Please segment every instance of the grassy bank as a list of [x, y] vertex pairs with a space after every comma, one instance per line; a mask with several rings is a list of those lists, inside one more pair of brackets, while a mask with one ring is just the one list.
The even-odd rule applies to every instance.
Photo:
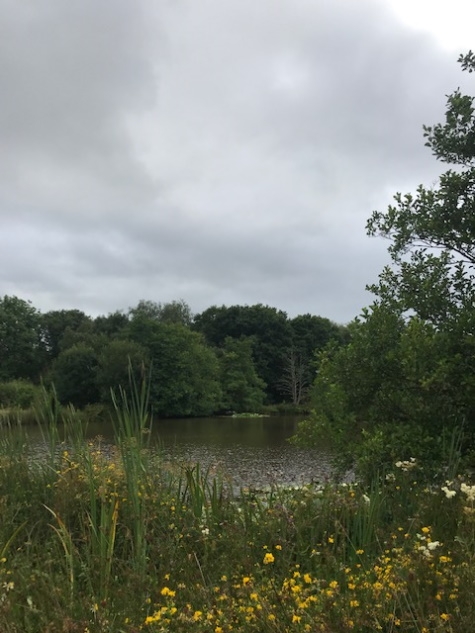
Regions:
[[467, 632], [474, 624], [475, 487], [462, 477], [427, 487], [422, 469], [414, 462], [400, 463], [379, 483], [364, 491], [356, 485], [305, 486], [297, 489], [245, 490], [239, 499], [234, 498], [223, 474], [202, 471], [196, 466], [166, 464], [147, 450], [149, 420], [144, 397], [131, 404], [125, 400], [117, 403], [116, 420], [117, 448], [104, 450], [99, 440], [85, 443], [76, 424], [66, 425], [66, 441], [58, 451], [55, 413], [44, 416], [45, 454], [41, 462], [30, 457], [27, 441], [5, 429], [0, 446], [0, 630], [6, 633], [121, 633], [175, 631], [250, 632], [321, 631], [325, 633], [368, 632]]

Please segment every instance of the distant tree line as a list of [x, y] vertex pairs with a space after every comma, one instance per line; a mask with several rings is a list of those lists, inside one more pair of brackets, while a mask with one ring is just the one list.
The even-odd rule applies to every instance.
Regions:
[[158, 414], [171, 417], [207, 415], [222, 411], [259, 411], [264, 405], [286, 402], [298, 405], [305, 403], [309, 387], [314, 379], [316, 354], [331, 342], [338, 347], [348, 341], [348, 329], [322, 317], [306, 314], [290, 319], [284, 311], [260, 304], [249, 306], [213, 306], [201, 313], [193, 315], [188, 305], [181, 300], [164, 303], [142, 300], [133, 308], [93, 318], [78, 309], [56, 310], [42, 313], [29, 302], [15, 296], [4, 296], [0, 301], [0, 406], [6, 407], [17, 401], [28, 402], [28, 385], [54, 385], [60, 402], [81, 408], [87, 405], [110, 401], [111, 389], [128, 388], [130, 369], [137, 380], [150, 376], [151, 403]]

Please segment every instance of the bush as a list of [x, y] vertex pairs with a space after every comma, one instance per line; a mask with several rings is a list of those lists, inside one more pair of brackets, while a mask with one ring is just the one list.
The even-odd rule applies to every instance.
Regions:
[[12, 381], [0, 383], [0, 408], [15, 408], [26, 409], [31, 407], [39, 398], [41, 394], [41, 387], [25, 380], [12, 380]]

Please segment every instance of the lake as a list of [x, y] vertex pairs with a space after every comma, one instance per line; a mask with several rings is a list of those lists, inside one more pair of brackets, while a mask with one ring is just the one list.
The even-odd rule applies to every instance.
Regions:
[[[151, 446], [162, 455], [165, 461], [182, 462], [193, 465], [199, 463], [203, 471], [209, 468], [214, 472], [219, 472], [237, 488], [244, 487], [262, 488], [273, 484], [286, 485], [299, 485], [311, 482], [324, 482], [331, 478], [331, 454], [325, 446], [315, 449], [305, 449], [292, 446], [287, 440], [294, 434], [298, 421], [302, 418], [280, 416], [261, 418], [204, 418], [161, 420], [155, 421], [152, 429]], [[87, 426], [87, 438], [100, 436], [102, 445], [113, 444], [114, 434], [111, 424], [98, 423]], [[28, 428], [28, 434], [31, 441], [41, 442], [40, 430]]]

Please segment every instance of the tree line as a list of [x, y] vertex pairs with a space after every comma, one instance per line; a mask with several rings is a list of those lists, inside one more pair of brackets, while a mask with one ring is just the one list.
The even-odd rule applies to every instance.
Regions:
[[128, 388], [130, 370], [136, 380], [150, 378], [150, 399], [155, 412], [167, 417], [208, 415], [219, 412], [258, 412], [266, 405], [284, 402], [300, 405], [304, 403], [314, 376], [314, 354], [331, 342], [338, 347], [348, 340], [348, 329], [322, 317], [307, 314], [289, 318], [285, 312], [265, 305], [213, 306], [196, 315], [182, 299], [165, 304], [143, 299], [134, 307], [93, 318], [78, 309], [55, 310], [42, 313], [29, 302], [16, 296], [4, 296], [0, 301], [0, 406], [28, 405], [34, 397], [34, 384], [54, 385], [59, 401], [82, 409], [87, 405], [110, 401], [111, 389]]

